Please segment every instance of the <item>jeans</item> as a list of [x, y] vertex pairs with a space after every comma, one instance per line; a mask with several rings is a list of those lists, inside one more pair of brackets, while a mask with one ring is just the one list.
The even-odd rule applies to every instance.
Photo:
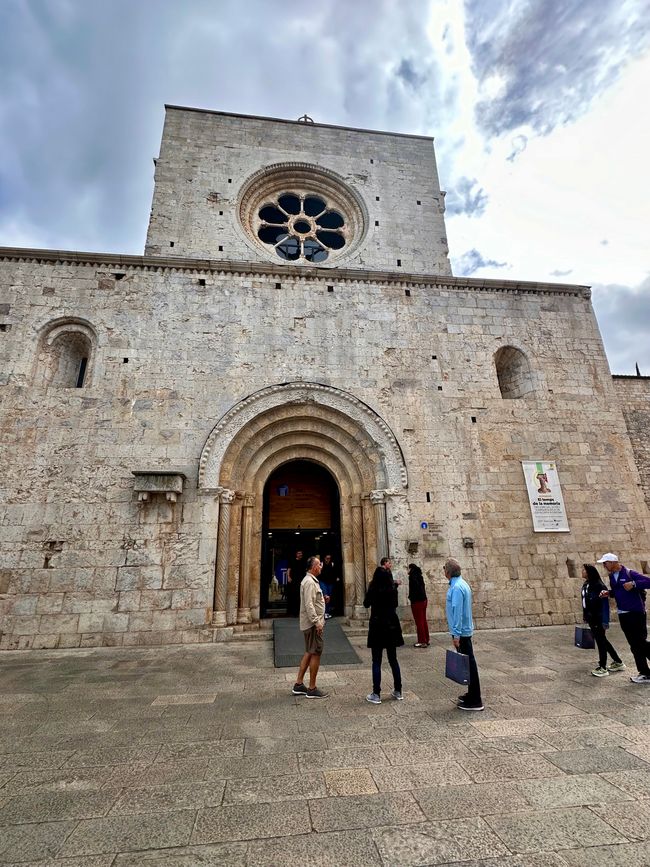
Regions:
[[482, 704], [481, 691], [480, 683], [477, 665], [475, 660], [472, 641], [472, 637], [461, 636], [459, 640], [459, 651], [469, 657], [469, 669], [470, 673], [467, 696], [467, 704]]
[[645, 612], [629, 612], [627, 613], [619, 613], [619, 622], [622, 630], [628, 642], [636, 663], [639, 674], [650, 676], [650, 668], [646, 660], [650, 658], [650, 644], [647, 639], [647, 625]]
[[[373, 692], [380, 696], [381, 688], [381, 668], [383, 652], [383, 648], [372, 647], [372, 666]], [[401, 674], [399, 665], [397, 659], [396, 647], [388, 647], [386, 650], [387, 657], [392, 671], [394, 684], [394, 689], [401, 692], [402, 688]]]
[[326, 607], [325, 609], [326, 613], [331, 615], [332, 611], [333, 604], [332, 597], [332, 586], [323, 582], [319, 582], [322, 591], [324, 595], [329, 597], [330, 601], [326, 603]]
[[607, 655], [610, 655], [614, 662], [620, 663], [622, 661], [614, 648], [608, 640], [606, 636], [606, 631], [602, 624], [590, 624], [591, 631], [598, 649], [599, 655], [599, 667], [606, 668], [607, 662]]

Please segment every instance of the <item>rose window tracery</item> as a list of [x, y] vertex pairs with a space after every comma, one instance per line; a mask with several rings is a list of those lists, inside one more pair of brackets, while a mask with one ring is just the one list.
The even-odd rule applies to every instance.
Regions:
[[258, 216], [260, 224], [257, 233], [258, 238], [265, 244], [273, 248], [280, 258], [291, 261], [302, 259], [315, 263], [325, 261], [332, 251], [339, 251], [346, 245], [345, 228], [345, 218], [338, 210], [329, 207], [326, 201], [320, 196], [313, 194], [304, 195], [292, 193], [285, 193], [276, 198], [275, 202], [268, 202], [259, 209]]

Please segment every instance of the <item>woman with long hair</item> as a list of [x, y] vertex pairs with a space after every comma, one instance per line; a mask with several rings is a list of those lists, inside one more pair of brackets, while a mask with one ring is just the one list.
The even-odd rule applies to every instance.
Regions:
[[[596, 567], [591, 564], [583, 564], [582, 569], [583, 586], [581, 592], [584, 621], [588, 624], [592, 632], [599, 654], [598, 667], [590, 672], [597, 677], [607, 676], [611, 672], [621, 671], [627, 668], [605, 635], [609, 624], [609, 602], [607, 598], [601, 598], [600, 593], [607, 589]], [[611, 665], [607, 668], [607, 657], [609, 653], [613, 661]]]
[[372, 668], [373, 690], [367, 697], [367, 701], [374, 704], [381, 704], [381, 669], [383, 650], [385, 649], [393, 677], [393, 686], [392, 697], [396, 700], [403, 700], [401, 673], [397, 658], [396, 648], [404, 644], [400, 622], [396, 612], [398, 603], [397, 588], [389, 569], [378, 568], [369, 585], [364, 600], [364, 608], [371, 608], [367, 645], [372, 650]]

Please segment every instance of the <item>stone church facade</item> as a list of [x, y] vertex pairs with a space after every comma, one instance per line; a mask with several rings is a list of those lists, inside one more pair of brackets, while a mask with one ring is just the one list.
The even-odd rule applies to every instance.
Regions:
[[[427, 578], [433, 627], [443, 623], [445, 557], [457, 556], [474, 588], [477, 627], [572, 623], [577, 617], [580, 564], [609, 549], [619, 552], [626, 563], [647, 571], [650, 554], [649, 379], [611, 378], [587, 286], [453, 278], [448, 259], [442, 194], [430, 138], [167, 107], [145, 256], [0, 248], [0, 649], [218, 641], [267, 623], [272, 579], [295, 548], [334, 554], [342, 575], [340, 614], [361, 618], [364, 589], [380, 557], [389, 554], [403, 579], [409, 562], [421, 564]], [[554, 461], [559, 471], [569, 532], [535, 533], [521, 461]], [[406, 581], [399, 593], [407, 617]]]

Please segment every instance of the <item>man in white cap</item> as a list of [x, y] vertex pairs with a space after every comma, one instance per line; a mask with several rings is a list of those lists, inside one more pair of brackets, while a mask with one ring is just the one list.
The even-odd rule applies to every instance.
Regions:
[[647, 663], [650, 658], [650, 643], [647, 639], [647, 622], [645, 602], [645, 589], [650, 587], [650, 577], [624, 567], [615, 553], [607, 552], [596, 562], [603, 564], [609, 575], [611, 591], [602, 591], [601, 596], [613, 596], [616, 602], [620, 625], [628, 642], [637, 666], [638, 674], [629, 678], [632, 682], [640, 684], [650, 684], [650, 668]]

